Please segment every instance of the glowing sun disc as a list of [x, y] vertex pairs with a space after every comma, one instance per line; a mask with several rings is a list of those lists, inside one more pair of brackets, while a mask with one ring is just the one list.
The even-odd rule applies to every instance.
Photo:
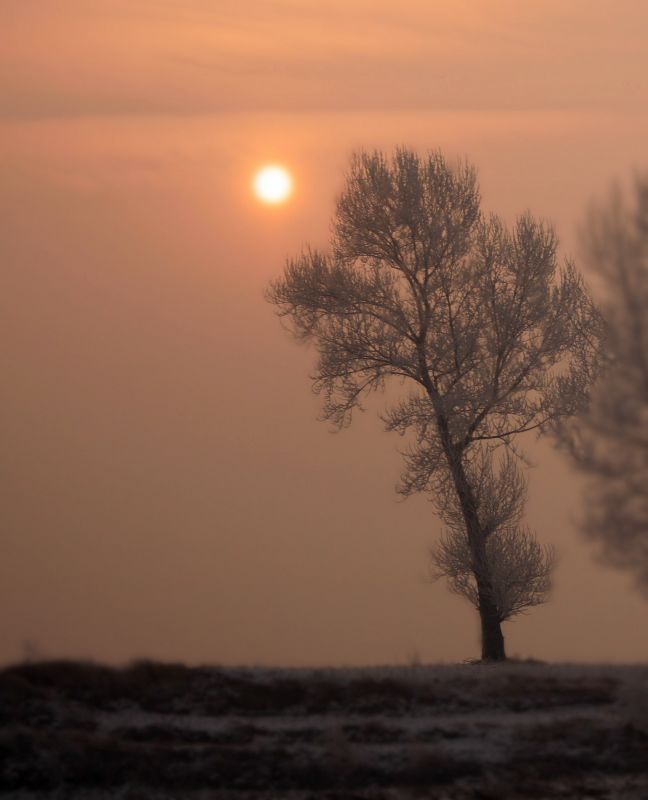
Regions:
[[254, 192], [261, 201], [271, 204], [283, 203], [292, 194], [293, 182], [291, 175], [285, 168], [277, 165], [270, 165], [261, 169], [255, 176], [253, 183]]

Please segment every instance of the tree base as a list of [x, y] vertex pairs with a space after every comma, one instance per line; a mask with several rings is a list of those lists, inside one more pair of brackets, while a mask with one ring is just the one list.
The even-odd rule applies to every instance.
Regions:
[[501, 628], [501, 623], [497, 614], [496, 609], [489, 604], [484, 603], [480, 608], [480, 615], [482, 639], [482, 646], [481, 659], [485, 662], [499, 662], [506, 661], [504, 639]]

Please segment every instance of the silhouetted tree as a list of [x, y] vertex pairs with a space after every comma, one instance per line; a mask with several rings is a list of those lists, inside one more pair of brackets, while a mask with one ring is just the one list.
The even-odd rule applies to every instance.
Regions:
[[586, 264], [602, 279], [604, 300], [602, 306], [606, 326], [603, 355], [603, 371], [593, 390], [591, 403], [586, 411], [562, 429], [563, 438], [575, 462], [589, 478], [582, 531], [601, 546], [603, 556], [611, 563], [633, 573], [640, 588], [648, 594], [648, 175], [636, 180], [631, 205], [618, 188], [613, 189], [604, 203], [592, 208], [583, 230], [582, 240]]
[[532, 533], [520, 525], [525, 486], [516, 465], [515, 436], [533, 430], [540, 432], [581, 407], [591, 378], [597, 314], [572, 264], [557, 265], [555, 232], [527, 214], [509, 232], [498, 217], [482, 215], [475, 169], [465, 162], [451, 168], [440, 152], [423, 157], [399, 148], [390, 161], [379, 152], [354, 156], [334, 216], [330, 252], [308, 251], [287, 263], [283, 277], [272, 284], [267, 295], [298, 339], [315, 342], [319, 355], [313, 388], [324, 396], [323, 416], [343, 428], [366, 394], [381, 388], [392, 377], [410, 388], [383, 416], [387, 428], [410, 436], [399, 492], [429, 492], [448, 531], [433, 555], [437, 571], [478, 608], [481, 621], [483, 659], [505, 659], [501, 622], [525, 608], [543, 601], [549, 585], [552, 555], [539, 546]]

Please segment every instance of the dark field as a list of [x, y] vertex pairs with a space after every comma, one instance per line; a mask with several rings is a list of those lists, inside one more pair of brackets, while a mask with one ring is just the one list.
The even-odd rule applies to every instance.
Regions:
[[142, 662], [120, 669], [73, 661], [15, 665], [0, 671], [0, 795], [18, 798], [161, 800], [167, 798], [242, 800], [249, 798], [404, 800], [408, 798], [471, 798], [487, 800], [522, 798], [648, 798], [648, 668], [528, 664], [440, 666], [315, 670], [207, 668]]

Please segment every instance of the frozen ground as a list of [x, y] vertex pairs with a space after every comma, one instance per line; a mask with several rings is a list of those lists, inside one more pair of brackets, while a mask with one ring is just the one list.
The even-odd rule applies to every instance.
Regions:
[[194, 668], [145, 662], [119, 670], [85, 663], [59, 662], [21, 665], [0, 671], [0, 794], [20, 800], [108, 800], [185, 800], [250, 800], [254, 798], [297, 800], [404, 800], [415, 797], [502, 800], [521, 798], [598, 798], [648, 800], [648, 667], [640, 666], [545, 665], [532, 663], [325, 670]]

